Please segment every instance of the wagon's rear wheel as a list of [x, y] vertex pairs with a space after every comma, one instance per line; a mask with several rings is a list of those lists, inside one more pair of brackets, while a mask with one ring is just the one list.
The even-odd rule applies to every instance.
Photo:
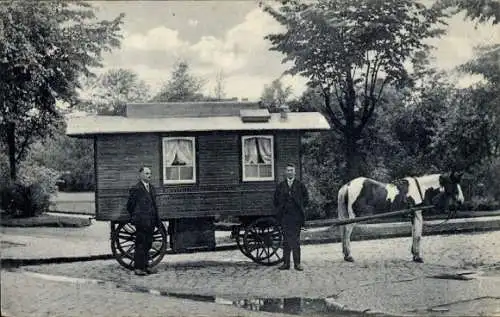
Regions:
[[[111, 247], [113, 255], [120, 264], [126, 268], [131, 270], [134, 269], [135, 241], [136, 229], [134, 225], [130, 223], [118, 223], [112, 231], [111, 240]], [[153, 267], [159, 264], [165, 255], [167, 248], [167, 233], [163, 224], [155, 227], [153, 235], [153, 242], [150, 254], [149, 266]]]
[[246, 256], [250, 258], [251, 258], [248, 253], [243, 242], [245, 230], [245, 227], [243, 226], [239, 226], [235, 228], [234, 228], [232, 233], [234, 238], [235, 238], [237, 245], [240, 251]]
[[283, 259], [282, 241], [283, 241], [281, 228], [275, 219], [271, 217], [264, 218], [259, 218], [249, 224], [244, 230], [242, 252], [248, 257], [257, 263], [268, 266], [274, 265], [280, 263]]

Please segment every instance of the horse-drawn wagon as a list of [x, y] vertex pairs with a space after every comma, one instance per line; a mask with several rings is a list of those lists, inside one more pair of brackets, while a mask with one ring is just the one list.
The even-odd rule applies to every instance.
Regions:
[[168, 231], [162, 224], [155, 229], [150, 265], [156, 265], [162, 260], [168, 248], [177, 253], [200, 248], [215, 250], [215, 223], [217, 219], [231, 217], [239, 222], [233, 229], [233, 235], [242, 253], [254, 261], [264, 265], [274, 265], [282, 260], [281, 244], [282, 236], [280, 228], [274, 217], [273, 194], [277, 182], [287, 163], [295, 163], [300, 179], [301, 163], [301, 134], [306, 131], [319, 131], [331, 129], [327, 121], [319, 112], [293, 112], [271, 113], [261, 108], [258, 103], [244, 102], [192, 102], [184, 103], [127, 104], [125, 116], [91, 116], [73, 117], [68, 120], [67, 135], [75, 137], [92, 138], [94, 142], [96, 189], [95, 196], [96, 220], [111, 222], [111, 249], [118, 262], [126, 268], [133, 268], [135, 227], [129, 222], [129, 216], [125, 208], [129, 189], [137, 180], [138, 168], [145, 165], [151, 167], [153, 174], [152, 183], [157, 189], [157, 200], [161, 220], [168, 223]]

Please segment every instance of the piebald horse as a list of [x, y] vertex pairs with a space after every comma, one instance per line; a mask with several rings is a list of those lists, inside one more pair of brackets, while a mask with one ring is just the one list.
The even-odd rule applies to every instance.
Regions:
[[[413, 256], [413, 261], [422, 263], [420, 244], [421, 240], [423, 223], [422, 212], [418, 207], [433, 205], [439, 211], [451, 210], [463, 203], [464, 197], [460, 185], [461, 175], [453, 172], [445, 174], [435, 174], [418, 177], [407, 177], [391, 183], [384, 183], [364, 177], [357, 177], [341, 187], [338, 193], [338, 219], [352, 219], [358, 216], [374, 215], [387, 212], [417, 207], [413, 213], [412, 222], [412, 243], [411, 252]], [[354, 260], [351, 254], [350, 240], [354, 224], [349, 224], [341, 226], [342, 246], [345, 261], [353, 262]]]

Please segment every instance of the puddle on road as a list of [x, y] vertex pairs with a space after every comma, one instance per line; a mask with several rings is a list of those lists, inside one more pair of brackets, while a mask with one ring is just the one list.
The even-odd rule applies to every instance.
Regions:
[[[218, 304], [229, 305], [248, 310], [275, 313], [284, 313], [301, 316], [307, 316], [311, 315], [318, 316], [358, 317], [365, 316], [369, 314], [340, 310], [327, 302], [329, 301], [324, 298], [303, 298], [299, 297], [281, 298], [259, 298], [247, 299], [231, 300], [219, 297], [194, 295], [190, 294], [163, 293], [160, 295], [178, 298], [187, 299], [198, 301], [210, 302]], [[390, 316], [380, 313], [370, 313], [369, 316], [376, 317], [385, 317]]]
[[[366, 313], [356, 312], [346, 310], [338, 304], [328, 298], [303, 298], [299, 297], [281, 298], [262, 298], [240, 299], [229, 299], [221, 297], [167, 292], [134, 286], [115, 284], [115, 287], [126, 289], [130, 291], [137, 292], [148, 293], [161, 296], [185, 299], [203, 302], [208, 302], [225, 305], [229, 305], [248, 310], [275, 313], [284, 313], [301, 316], [330, 317], [328, 316], [345, 317], [355, 317], [368, 316]], [[42, 279], [60, 282], [80, 284], [106, 284], [107, 282], [103, 280], [97, 280], [64, 276], [51, 275], [26, 271], [23, 274]], [[370, 312], [369, 316], [373, 317], [394, 317], [394, 315], [389, 315], [380, 313]]]

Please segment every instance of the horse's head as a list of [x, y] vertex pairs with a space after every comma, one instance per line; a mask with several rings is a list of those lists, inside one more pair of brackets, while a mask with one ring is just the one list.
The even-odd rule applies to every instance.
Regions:
[[450, 172], [452, 173], [442, 174], [439, 177], [439, 183], [441, 190], [439, 194], [438, 194], [432, 199], [432, 203], [439, 209], [444, 210], [455, 210], [464, 202], [464, 198], [462, 190], [460, 185], [462, 173]]

